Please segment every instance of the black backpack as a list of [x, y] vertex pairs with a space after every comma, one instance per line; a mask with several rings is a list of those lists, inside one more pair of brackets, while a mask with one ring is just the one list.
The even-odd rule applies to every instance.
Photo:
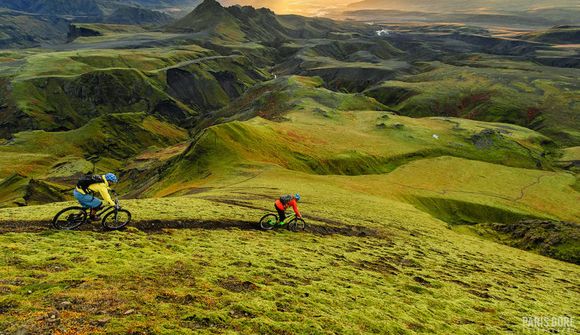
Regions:
[[293, 196], [291, 195], [282, 195], [280, 198], [280, 202], [284, 205], [288, 204], [293, 198]]
[[104, 183], [102, 176], [90, 173], [81, 177], [78, 181], [76, 187], [82, 190], [87, 194], [92, 192], [88, 189], [91, 185], [98, 183]]

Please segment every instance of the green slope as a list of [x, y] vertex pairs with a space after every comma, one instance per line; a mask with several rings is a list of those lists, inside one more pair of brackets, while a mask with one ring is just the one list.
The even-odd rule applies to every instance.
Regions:
[[[63, 132], [32, 131], [17, 133], [11, 142], [0, 145], [0, 178], [10, 177], [15, 172], [23, 176], [15, 178], [20, 184], [4, 180], [0, 186], [0, 203], [4, 206], [18, 204], [33, 204], [29, 202], [12, 200], [23, 198], [26, 193], [36, 193], [36, 190], [27, 191], [30, 183], [55, 183], [67, 189], [71, 188], [79, 174], [91, 171], [93, 167], [86, 159], [96, 162], [97, 170], [115, 170], [120, 168], [124, 161], [152, 148], [163, 148], [186, 140], [189, 136], [185, 130], [143, 113], [136, 114], [117, 114], [105, 116], [94, 119], [79, 129]], [[64, 199], [54, 197], [51, 191], [43, 191], [34, 197], [36, 203], [45, 203]], [[43, 197], [44, 192], [48, 195]]]
[[387, 81], [376, 87], [368, 89], [365, 93], [394, 108], [404, 115], [415, 116], [423, 116], [438, 115], [468, 118], [487, 121], [512, 123], [538, 130], [565, 145], [576, 145], [579, 140], [577, 115], [580, 111], [574, 102], [579, 93], [576, 77], [577, 69], [561, 69], [539, 66], [532, 64], [484, 57], [480, 59], [476, 58], [454, 65], [438, 63], [431, 64], [431, 68], [421, 74], [403, 77], [399, 80]]
[[191, 126], [202, 112], [221, 108], [256, 83], [269, 77], [268, 73], [255, 65], [247, 58], [241, 55], [219, 56], [214, 52], [195, 45], [177, 48], [153, 48], [145, 50], [92, 50], [69, 52], [35, 53], [23, 56], [23, 63], [18, 72], [8, 73], [0, 81], [0, 90], [3, 94], [5, 113], [0, 114], [0, 121], [4, 126], [0, 131], [0, 136], [9, 137], [12, 133], [22, 130], [40, 129], [49, 131], [68, 130], [80, 127], [93, 118], [113, 113], [144, 112], [165, 119], [179, 126]]
[[[22, 327], [36, 333], [58, 329], [89, 333], [153, 332], [163, 334], [185, 334], [227, 332], [250, 333], [262, 332], [281, 333], [394, 333], [411, 334], [420, 332], [460, 334], [522, 332], [529, 330], [521, 321], [523, 316], [547, 313], [577, 316], [577, 266], [452, 232], [445, 224], [406, 204], [359, 190], [345, 189], [331, 177], [316, 176], [273, 168], [258, 174], [215, 182], [189, 197], [125, 201], [124, 206], [134, 212], [136, 221], [151, 220], [150, 228], [177, 220], [190, 229], [164, 229], [157, 233], [132, 229], [126, 232], [104, 234], [92, 231], [27, 233], [0, 235], [0, 241], [7, 246], [1, 259], [3, 316], [0, 328], [9, 331]], [[301, 206], [311, 231], [297, 234], [283, 231], [270, 233], [245, 229], [271, 207], [276, 194], [292, 190], [302, 191], [305, 201]], [[66, 204], [54, 205], [0, 210], [0, 217], [6, 220], [44, 220]], [[47, 321], [57, 309], [58, 325]], [[75, 244], [83, 245], [82, 253]]]

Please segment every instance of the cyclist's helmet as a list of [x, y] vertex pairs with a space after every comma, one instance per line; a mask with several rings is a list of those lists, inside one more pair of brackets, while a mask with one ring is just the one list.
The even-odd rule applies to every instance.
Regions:
[[112, 173], [108, 173], [105, 175], [105, 179], [110, 182], [115, 183], [119, 182], [118, 181], [118, 179], [116, 175]]
[[296, 195], [294, 196], [297, 201], [300, 201], [301, 199], [301, 198], [300, 194], [296, 193], [298, 194], [294, 194]]

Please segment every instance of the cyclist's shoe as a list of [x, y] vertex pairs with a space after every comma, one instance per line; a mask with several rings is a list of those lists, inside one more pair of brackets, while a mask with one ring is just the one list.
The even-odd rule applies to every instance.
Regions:
[[91, 222], [92, 221], [99, 221], [101, 219], [100, 216], [96, 215], [90, 215]]

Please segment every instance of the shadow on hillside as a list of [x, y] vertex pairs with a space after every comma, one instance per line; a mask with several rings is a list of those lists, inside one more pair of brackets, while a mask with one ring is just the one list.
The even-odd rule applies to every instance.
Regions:
[[[143, 220], [130, 223], [129, 227], [135, 228], [141, 231], [151, 233], [161, 232], [165, 229], [192, 229], [215, 230], [260, 230], [257, 222], [251, 221], [229, 220]], [[348, 225], [342, 224], [340, 226], [334, 225], [329, 225], [315, 224], [307, 222], [306, 227], [304, 232], [323, 236], [332, 235], [352, 236], [361, 237], [385, 237], [383, 233], [376, 230], [361, 226]], [[54, 230], [49, 222], [45, 221], [0, 221], [0, 234], [13, 233], [33, 233], [44, 232]], [[102, 232], [106, 233], [97, 221], [96, 223], [82, 225], [76, 231], [85, 231]], [[282, 228], [274, 231], [288, 231]]]

